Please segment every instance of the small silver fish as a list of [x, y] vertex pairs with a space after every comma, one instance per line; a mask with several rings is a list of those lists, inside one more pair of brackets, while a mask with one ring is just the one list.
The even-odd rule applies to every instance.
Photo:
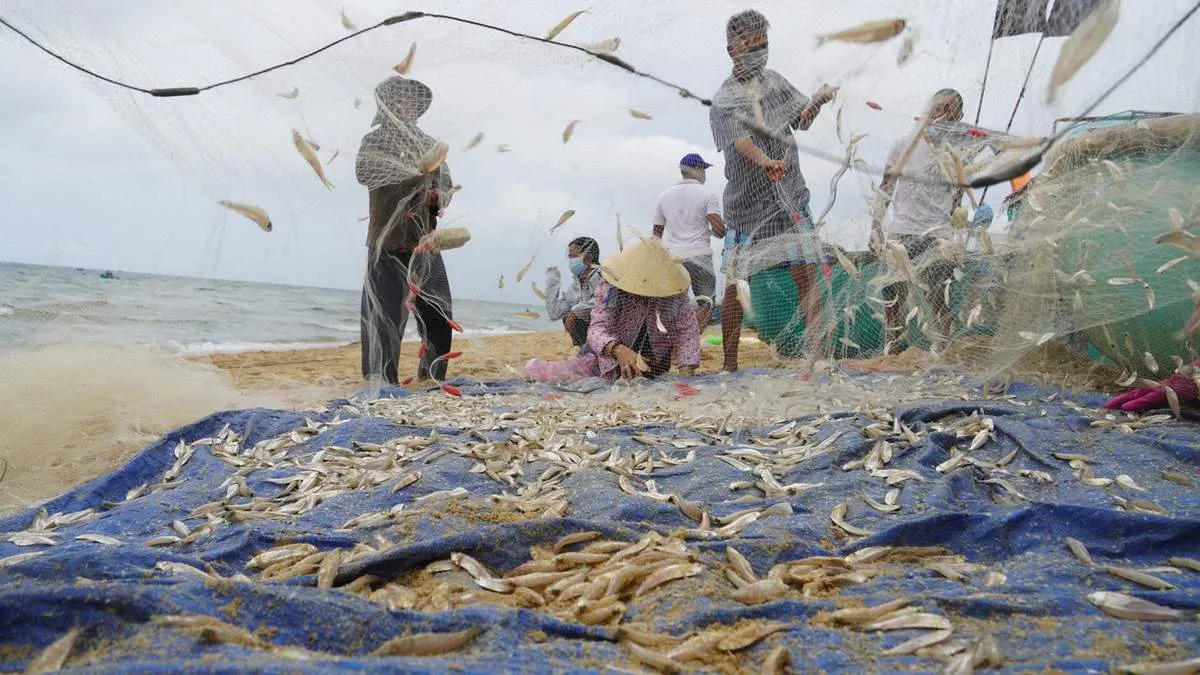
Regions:
[[1096, 7], [1084, 18], [1064, 44], [1051, 74], [1045, 103], [1050, 106], [1056, 102], [1060, 88], [1073, 78], [1098, 51], [1111, 34], [1119, 18], [1119, 0], [1106, 0]]
[[298, 130], [293, 129], [293, 138], [294, 144], [298, 151], [328, 189], [333, 189], [333, 186], [325, 176], [321, 163], [310, 143], [300, 134]]
[[570, 14], [552, 27], [548, 32], [545, 38], [547, 40], [552, 40], [556, 37], [581, 15], [588, 12], [588, 10], [579, 10]]
[[906, 19], [891, 19], [870, 21], [855, 27], [841, 31], [817, 36], [817, 47], [821, 46], [828, 41], [837, 41], [867, 44], [884, 41], [892, 38], [901, 33], [907, 25]]
[[265, 232], [272, 232], [273, 225], [270, 217], [265, 210], [256, 206], [224, 200], [219, 200], [218, 204], [224, 207], [242, 215], [255, 223]]
[[414, 42], [411, 46], [405, 58], [399, 63], [393, 66], [393, 70], [402, 75], [407, 75], [411, 69], [415, 58], [417, 44]]

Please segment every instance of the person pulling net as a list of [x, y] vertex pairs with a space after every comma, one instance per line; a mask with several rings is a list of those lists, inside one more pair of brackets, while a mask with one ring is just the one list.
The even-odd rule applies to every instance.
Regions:
[[[725, 156], [726, 185], [724, 195], [726, 287], [721, 312], [725, 371], [736, 372], [743, 311], [737, 298], [736, 281], [748, 279], [757, 272], [774, 267], [786, 267], [795, 285], [806, 327], [821, 326], [817, 268], [826, 261], [809, 206], [810, 193], [799, 167], [799, 150], [791, 133], [809, 128], [824, 105], [834, 100], [838, 89], [824, 85], [810, 98], [799, 92], [784, 76], [768, 68], [768, 23], [766, 17], [753, 9], [730, 16], [726, 25], [727, 52], [732, 62], [732, 72], [713, 97], [709, 123], [716, 148]], [[809, 339], [810, 354], [817, 344]], [[772, 132], [767, 136], [751, 126]]]
[[427, 237], [435, 232], [438, 216], [450, 203], [453, 192], [450, 172], [444, 160], [446, 145], [423, 132], [416, 123], [432, 104], [432, 91], [420, 81], [393, 75], [376, 86], [375, 97], [378, 111], [371, 123], [374, 128], [363, 137], [356, 161], [356, 180], [369, 189], [368, 261], [361, 299], [362, 373], [369, 380], [397, 384], [400, 347], [409, 314], [414, 315], [421, 341], [417, 380], [445, 380], [453, 321], [449, 281], [439, 247], [429, 244]]

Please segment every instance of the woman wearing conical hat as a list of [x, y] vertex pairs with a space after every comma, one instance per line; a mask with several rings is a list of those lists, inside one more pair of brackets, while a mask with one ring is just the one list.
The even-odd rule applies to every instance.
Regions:
[[656, 376], [669, 372], [673, 353], [681, 374], [690, 376], [700, 364], [699, 331], [695, 307], [687, 295], [691, 282], [690, 276], [679, 260], [671, 256], [658, 240], [646, 239], [630, 246], [601, 265], [602, 282], [598, 283], [587, 340], [588, 350], [598, 356], [599, 375], [611, 381], [619, 377]]

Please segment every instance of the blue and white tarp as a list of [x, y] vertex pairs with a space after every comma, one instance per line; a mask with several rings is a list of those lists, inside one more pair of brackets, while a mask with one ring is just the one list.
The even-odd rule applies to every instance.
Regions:
[[[336, 401], [320, 412], [245, 410], [220, 413], [169, 433], [120, 469], [0, 523], [0, 671], [23, 671], [45, 647], [77, 628], [64, 668], [86, 672], [325, 672], [369, 669], [411, 672], [626, 671], [648, 668], [620, 644], [617, 626], [630, 625], [675, 637], [669, 644], [647, 647], [665, 655], [693, 634], [755, 618], [787, 625], [748, 648], [727, 644], [677, 666], [702, 671], [757, 670], [770, 650], [785, 645], [797, 672], [924, 672], [940, 670], [951, 654], [993, 637], [1003, 660], [998, 672], [1105, 672], [1117, 664], [1200, 657], [1200, 572], [1167, 563], [1173, 557], [1200, 558], [1200, 429], [1192, 421], [1097, 421], [1102, 396], [1073, 396], [1017, 385], [1003, 398], [901, 403], [892, 423], [875, 413], [835, 409], [761, 427], [731, 428], [721, 418], [601, 427], [602, 414], [570, 433], [531, 438], [535, 426], [552, 424], [510, 404], [520, 394], [547, 410], [597, 397], [519, 382], [463, 382], [455, 405], [472, 407], [479, 428], [421, 423], [444, 395], [390, 391], [382, 402]], [[428, 567], [464, 552], [501, 577], [566, 535], [586, 531], [602, 539], [635, 543], [652, 531], [679, 540], [702, 570], [625, 600], [619, 619], [588, 625], [562, 603], [538, 608], [474, 587], [463, 570]], [[759, 580], [780, 563], [883, 546], [945, 547], [944, 565], [898, 564], [805, 593], [799, 582], [756, 605], [737, 601], [727, 571], [727, 545], [745, 555]], [[829, 621], [831, 611], [903, 598], [951, 622], [954, 632], [926, 655], [885, 656], [884, 651], [931, 629], [870, 631]], [[299, 544], [304, 551], [344, 551], [333, 588], [319, 588], [316, 563], [282, 580], [263, 580], [263, 565], [247, 566], [262, 552]], [[457, 631], [484, 628], [476, 638], [443, 656], [370, 656], [385, 641], [410, 633]], [[1176, 621], [1139, 621], [1110, 617], [1087, 599], [1095, 591], [1116, 591], [1183, 611]], [[664, 397], [703, 396], [723, 382], [748, 387], [764, 373], [751, 371], [723, 381], [711, 376], [655, 385]], [[219, 630], [186, 630], [161, 618], [200, 615], [246, 630], [253, 641], [222, 638]], [[712, 535], [734, 513], [784, 504], [726, 536]], [[1104, 565], [1140, 570], [1170, 584], [1158, 591], [1106, 572]], [[578, 462], [580, 442], [589, 448], [657, 467], [649, 472], [613, 461]], [[412, 591], [401, 607], [372, 591], [390, 582]], [[1069, 536], [1085, 544], [1096, 566], [1084, 565], [1064, 543]], [[708, 513], [703, 526], [685, 515], [679, 501]], [[847, 532], [830, 518], [845, 503], [843, 522], [864, 536]], [[865, 386], [884, 375], [845, 375]], [[804, 386], [821, 396], [822, 375]], [[887, 492], [901, 488], [892, 513]]]

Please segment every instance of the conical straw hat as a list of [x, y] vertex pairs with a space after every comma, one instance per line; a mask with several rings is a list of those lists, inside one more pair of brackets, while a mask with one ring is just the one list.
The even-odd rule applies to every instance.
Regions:
[[604, 262], [600, 268], [604, 279], [622, 291], [647, 297], [668, 297], [685, 292], [691, 283], [689, 272], [663, 246], [659, 240], [642, 238], [639, 242], [633, 244]]

